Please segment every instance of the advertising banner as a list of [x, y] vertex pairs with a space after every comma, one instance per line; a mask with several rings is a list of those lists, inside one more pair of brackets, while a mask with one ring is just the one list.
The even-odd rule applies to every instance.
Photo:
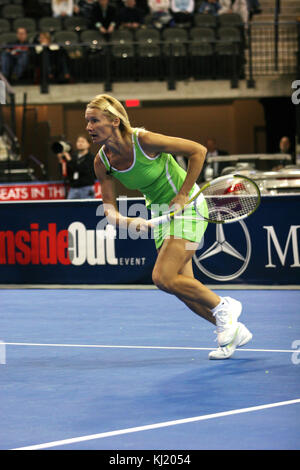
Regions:
[[[62, 200], [66, 198], [67, 188], [64, 184], [65, 183], [59, 182], [44, 183], [34, 183], [12, 184], [0, 184], [0, 201], [26, 201], [33, 200], [31, 201], [48, 200]], [[95, 198], [101, 198], [101, 190], [100, 185], [97, 181], [94, 186], [95, 194]]]
[[[0, 206], [1, 221], [0, 230], [0, 284], [85, 284], [89, 285], [132, 284], [152, 284], [152, 271], [156, 257], [155, 245], [150, 233], [141, 236], [137, 233], [128, 234], [127, 230], [118, 229], [107, 223], [100, 200], [80, 201], [2, 202]], [[266, 286], [271, 285], [300, 285], [300, 264], [299, 251], [300, 229], [300, 195], [287, 195], [283, 196], [263, 196], [259, 209], [247, 219], [236, 223], [223, 225], [209, 224], [203, 240], [194, 257], [194, 269], [195, 277], [205, 284], [249, 284]], [[119, 199], [120, 211], [132, 217], [139, 215], [148, 217], [143, 198], [138, 199]]]
[[236, 284], [279, 285], [289, 284], [300, 285], [300, 263], [299, 254], [300, 232], [300, 195], [288, 195], [263, 196], [261, 204], [255, 213], [248, 218], [232, 224], [220, 225], [208, 224], [208, 228], [205, 233], [203, 246], [196, 254], [194, 258], [196, 268], [195, 273], [196, 277], [205, 283], [211, 283], [215, 284], [222, 283]]
[[[0, 234], [0, 283], [33, 284], [134, 284], [151, 282], [151, 273], [155, 257], [154, 241], [141, 239], [133, 240], [124, 236], [111, 225], [107, 224], [106, 220], [103, 215], [103, 207], [102, 202], [94, 200], [88, 201], [69, 201], [23, 203], [1, 203], [0, 212], [2, 220]], [[144, 204], [143, 200], [139, 203]]]

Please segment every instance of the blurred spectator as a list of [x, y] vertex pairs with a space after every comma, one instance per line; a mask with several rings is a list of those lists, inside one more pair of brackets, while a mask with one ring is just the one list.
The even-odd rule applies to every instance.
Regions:
[[240, 15], [245, 26], [246, 25], [248, 24], [249, 16], [249, 12], [247, 2], [246, 0], [219, 0], [219, 1], [221, 8], [218, 13], [219, 15], [229, 13], [236, 13]]
[[120, 9], [119, 18], [119, 26], [122, 28], [126, 28], [131, 30], [135, 30], [139, 28], [143, 23], [143, 19], [144, 15], [142, 11], [136, 5], [136, 0], [124, 0], [124, 7]]
[[139, 10], [141, 10], [144, 16], [149, 13], [149, 9], [148, 0], [136, 0], [136, 5]]
[[29, 43], [27, 31], [25, 28], [19, 27], [16, 32], [17, 40], [8, 43], [7, 45], [13, 44], [11, 45], [13, 46], [5, 48], [1, 55], [1, 67], [3, 75], [9, 80], [15, 81], [21, 79], [24, 75], [29, 65], [30, 51], [28, 44]]
[[291, 150], [291, 145], [289, 137], [285, 136], [283, 136], [280, 140], [279, 145], [280, 153], [289, 154]]
[[193, 20], [193, 18], [195, 7], [195, 1], [193, 0], [171, 0], [171, 12], [173, 16], [173, 18], [176, 24], [191, 24]]
[[94, 155], [90, 151], [90, 142], [88, 137], [84, 135], [78, 135], [76, 142], [76, 151], [68, 152], [64, 152], [57, 154], [57, 157], [61, 167], [62, 175], [66, 178], [70, 188], [67, 197], [69, 199], [78, 199], [93, 198], [95, 197], [94, 190], [95, 175], [93, 170], [94, 166]]
[[96, 1], [97, 0], [79, 0], [77, 4], [74, 7], [74, 13], [86, 19], [88, 24], [88, 28], [93, 28], [94, 26], [94, 22], [93, 13]]
[[[228, 164], [225, 162], [213, 162], [209, 164], [206, 160], [204, 171], [205, 179], [209, 179], [209, 177], [214, 178], [220, 175], [222, 170]], [[206, 159], [209, 157], [226, 156], [228, 155], [228, 152], [217, 147], [216, 140], [213, 138], [208, 138], [205, 143], [205, 146], [207, 149]]]
[[74, 0], [51, 0], [52, 15], [55, 17], [60, 17], [73, 16], [74, 12]]
[[93, 19], [94, 25], [99, 31], [101, 33], [105, 35], [113, 32], [116, 27], [117, 21], [117, 13], [115, 7], [109, 4], [109, 0], [99, 0], [95, 2], [95, 3], [92, 15], [93, 15]]
[[293, 151], [292, 150], [291, 142], [288, 136], [282, 136], [279, 142], [279, 153], [291, 155], [292, 159], [291, 163], [286, 161], [287, 160], [280, 160], [276, 166], [271, 169], [273, 170], [279, 170], [283, 168], [285, 164], [290, 165], [295, 163], [295, 156]]
[[[68, 82], [70, 79], [70, 75], [68, 67], [68, 58], [65, 49], [61, 47], [57, 44], [51, 42], [51, 37], [50, 33], [46, 32], [41, 32], [38, 37], [38, 43], [35, 47], [35, 51], [38, 59], [38, 63], [40, 74], [42, 69], [42, 60], [46, 61], [44, 65], [46, 67], [47, 75], [48, 80], [61, 83], [64, 82]], [[42, 52], [44, 51], [43, 60], [42, 57]]]
[[151, 22], [156, 28], [160, 29], [163, 27], [168, 25], [172, 19], [172, 15], [170, 13], [170, 0], [148, 0], [148, 4], [150, 12], [151, 18]]
[[198, 10], [197, 9], [198, 13], [209, 14], [216, 16], [218, 13], [221, 7], [219, 1], [217, 0], [205, 0], [201, 2], [201, 3]]
[[260, 14], [262, 11], [259, 1], [260, 0], [247, 0], [247, 4], [250, 17], [255, 14]]

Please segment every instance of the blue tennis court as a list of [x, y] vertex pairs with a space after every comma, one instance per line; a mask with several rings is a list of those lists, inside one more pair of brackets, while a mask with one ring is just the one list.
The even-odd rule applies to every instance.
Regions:
[[242, 301], [244, 307], [241, 319], [253, 333], [253, 340], [243, 348], [238, 349], [231, 359], [223, 361], [208, 361], [208, 352], [216, 347], [214, 326], [192, 313], [176, 298], [155, 289], [124, 290], [86, 289], [9, 289], [0, 291], [1, 318], [0, 323], [0, 404], [0, 449], [117, 449], [121, 450], [186, 449], [300, 449], [300, 290], [217, 290], [221, 296], [229, 295]]

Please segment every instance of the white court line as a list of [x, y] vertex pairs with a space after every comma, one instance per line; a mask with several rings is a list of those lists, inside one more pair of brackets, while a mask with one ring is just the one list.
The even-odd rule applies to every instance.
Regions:
[[[5, 345], [22, 346], [28, 346], [51, 347], [66, 347], [89, 348], [99, 348], [132, 349], [147, 349], [170, 350], [196, 350], [211, 351], [217, 348], [197, 347], [185, 347], [151, 346], [129, 345], [93, 345], [71, 344], [57, 344], [53, 343], [49, 344], [45, 343], [30, 343], [8, 342], [1, 342]], [[238, 348], [239, 351], [264, 352], [294, 353], [295, 349], [290, 350], [282, 349], [256, 349]]]
[[11, 449], [12, 450], [37, 450], [60, 446], [109, 437], [125, 434], [150, 430], [183, 424], [202, 421], [210, 419], [217, 418], [249, 412], [256, 411], [278, 407], [293, 404], [300, 403], [300, 398], [297, 399], [268, 404], [245, 408], [210, 414], [194, 417], [158, 423], [148, 425], [129, 428], [96, 434], [89, 435], [67, 439], [40, 444], [33, 445], [19, 448]]

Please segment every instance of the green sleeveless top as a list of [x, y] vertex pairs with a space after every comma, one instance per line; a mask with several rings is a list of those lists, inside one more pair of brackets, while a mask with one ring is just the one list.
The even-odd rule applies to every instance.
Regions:
[[[134, 156], [132, 165], [127, 170], [118, 170], [112, 167], [106, 155], [103, 147], [99, 150], [99, 155], [107, 170], [113, 176], [119, 180], [123, 185], [129, 189], [138, 190], [145, 196], [147, 208], [153, 204], [169, 204], [179, 191], [186, 177], [186, 171], [180, 167], [172, 155], [167, 153], [162, 152], [152, 159], [143, 151], [139, 143], [138, 136], [139, 131], [144, 129], [135, 128], [132, 135], [133, 149]], [[197, 189], [197, 185], [194, 185], [190, 195]]]

